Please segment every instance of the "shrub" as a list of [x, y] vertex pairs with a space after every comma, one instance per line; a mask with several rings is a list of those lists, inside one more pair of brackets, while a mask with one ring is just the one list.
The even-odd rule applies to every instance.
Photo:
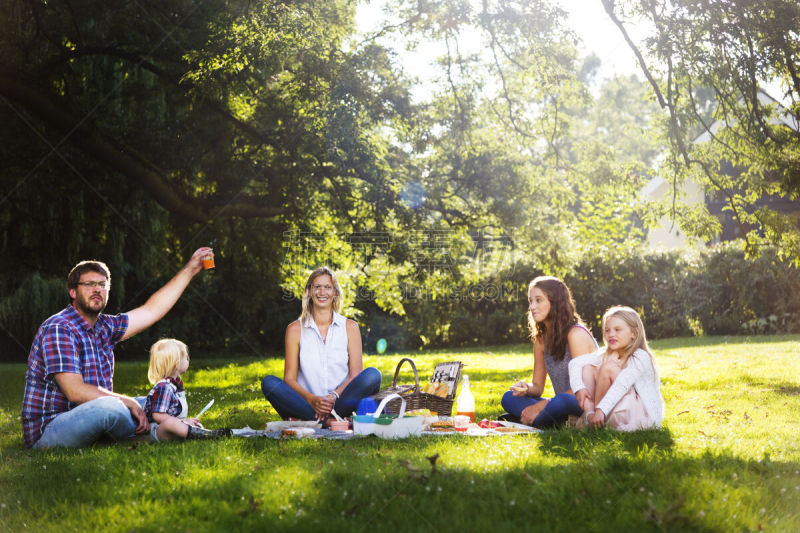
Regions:
[[565, 279], [573, 294], [579, 312], [597, 338], [601, 338], [601, 322], [604, 311], [614, 305], [626, 305], [638, 311], [647, 327], [648, 337], [669, 337], [692, 335], [688, 319], [684, 311], [685, 295], [681, 289], [682, 282], [688, 269], [688, 262], [676, 252], [643, 254], [633, 251], [621, 252], [598, 254], [585, 257]]
[[[602, 250], [585, 255], [564, 279], [572, 291], [579, 312], [598, 340], [602, 337], [601, 322], [604, 311], [612, 305], [627, 305], [637, 310], [641, 315], [651, 339], [704, 334], [787, 333], [800, 331], [800, 298], [791, 297], [800, 293], [800, 270], [780, 258], [775, 249], [765, 249], [757, 259], [747, 259], [740, 243], [729, 243], [700, 252], [643, 252], [635, 250]], [[529, 281], [541, 273], [531, 265], [517, 265], [513, 271], [498, 273], [481, 282], [486, 285], [506, 283], [500, 298], [464, 298], [425, 300], [406, 307], [409, 312], [402, 322], [411, 345], [437, 347], [499, 344], [524, 341], [527, 336], [526, 319], [526, 289]]]
[[[697, 253], [661, 253], [619, 249], [595, 251], [584, 256], [564, 278], [574, 294], [578, 311], [599, 340], [602, 314], [610, 305], [628, 305], [641, 313], [650, 339], [706, 334], [800, 333], [800, 270], [781, 258], [775, 249], [764, 249], [756, 260], [747, 258], [740, 243], [728, 243]], [[517, 263], [468, 283], [446, 278], [451, 285], [435, 299], [408, 289], [405, 293], [417, 296], [404, 302], [406, 316], [389, 315], [370, 300], [357, 301], [365, 351], [373, 353], [378, 339], [386, 338], [390, 351], [422, 348], [491, 345], [524, 342], [528, 335], [526, 321], [528, 281], [543, 273], [533, 264]], [[278, 292], [271, 281], [260, 280], [246, 261], [213, 278], [207, 276], [193, 283], [170, 314], [156, 325], [117, 348], [119, 357], [144, 358], [151, 343], [163, 335], [186, 339], [192, 348], [211, 349], [223, 348], [243, 354], [282, 354], [285, 327], [300, 314], [300, 302]], [[68, 301], [64, 279], [44, 278], [34, 271], [16, 287], [4, 286], [6, 296], [0, 297], [0, 359], [24, 361], [35, 331], [44, 319], [63, 308]], [[118, 300], [125, 300], [128, 309], [141, 305], [151, 291], [139, 289], [131, 300], [120, 285], [156, 287], [167, 280], [127, 279], [120, 275], [108, 309], [119, 308]]]
[[688, 294], [685, 313], [698, 319], [706, 334], [772, 333], [800, 331], [800, 324], [796, 318], [800, 309], [800, 300], [795, 297], [800, 291], [800, 271], [778, 257], [775, 249], [765, 249], [756, 259], [747, 259], [740, 244], [732, 243], [722, 245], [703, 253], [697, 266], [687, 278]]

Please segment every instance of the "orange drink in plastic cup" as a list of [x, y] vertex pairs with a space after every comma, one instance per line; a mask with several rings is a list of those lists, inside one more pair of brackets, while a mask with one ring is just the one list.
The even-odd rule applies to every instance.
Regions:
[[206, 255], [202, 260], [202, 264], [204, 269], [207, 270], [211, 270], [215, 269], [215, 263], [213, 255]]

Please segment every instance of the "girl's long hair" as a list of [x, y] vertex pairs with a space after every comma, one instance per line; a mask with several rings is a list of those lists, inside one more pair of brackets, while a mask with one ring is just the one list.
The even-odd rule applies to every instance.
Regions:
[[529, 282], [528, 295], [533, 288], [539, 288], [548, 298], [550, 305], [550, 310], [545, 320], [550, 322], [549, 329], [545, 321], [535, 322], [529, 308], [528, 315], [528, 323], [532, 340], [542, 339], [547, 352], [556, 360], [562, 359], [566, 352], [569, 332], [574, 325], [583, 323], [576, 311], [574, 300], [568, 287], [560, 279], [550, 276], [540, 276]]
[[[620, 366], [624, 368], [629, 358], [636, 350], [640, 349], [646, 352], [650, 356], [653, 367], [656, 371], [656, 378], [658, 374], [653, 354], [648, 345], [644, 328], [643, 323], [638, 313], [632, 308], [625, 306], [613, 306], [605, 312], [602, 320], [603, 334], [603, 338], [607, 345], [605, 337], [606, 323], [611, 317], [623, 320], [634, 333], [635, 337], [631, 345], [624, 349], [622, 353], [618, 354], [620, 361]], [[603, 359], [610, 355], [607, 347]]]
[[313, 301], [311, 295], [311, 290], [314, 280], [318, 277], [324, 275], [330, 276], [334, 290], [332, 303], [332, 307], [335, 312], [340, 312], [342, 301], [342, 291], [336, 275], [332, 269], [327, 266], [321, 266], [312, 271], [305, 286], [302, 298], [302, 310], [300, 318], [300, 322], [304, 325], [313, 312]]

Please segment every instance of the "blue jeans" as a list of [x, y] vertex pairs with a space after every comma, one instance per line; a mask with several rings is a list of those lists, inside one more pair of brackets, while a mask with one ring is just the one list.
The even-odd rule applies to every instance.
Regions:
[[[310, 404], [305, 400], [281, 379], [275, 376], [268, 376], [262, 379], [261, 387], [265, 397], [283, 419], [296, 418], [303, 420], [316, 420], [316, 415]], [[349, 383], [334, 404], [334, 408], [339, 415], [343, 417], [350, 416], [356, 410], [358, 403], [362, 398], [376, 394], [380, 390], [381, 378], [381, 373], [375, 368], [370, 367], [363, 370]]]
[[[582, 411], [575, 396], [569, 393], [560, 393], [551, 398], [545, 407], [536, 418], [533, 423], [533, 427], [544, 429], [552, 428], [560, 425], [564, 423], [569, 415], [582, 415]], [[501, 404], [506, 412], [519, 419], [523, 410], [527, 407], [545, 399], [542, 398], [534, 398], [522, 396], [514, 396], [512, 391], [508, 391], [502, 396]]]
[[33, 446], [34, 449], [46, 448], [59, 446], [70, 447], [78, 447], [87, 446], [103, 438], [110, 438], [114, 440], [122, 440], [133, 436], [137, 425], [127, 407], [117, 398], [108, 396], [97, 398], [79, 405], [71, 410], [60, 414], [47, 424], [41, 437]]

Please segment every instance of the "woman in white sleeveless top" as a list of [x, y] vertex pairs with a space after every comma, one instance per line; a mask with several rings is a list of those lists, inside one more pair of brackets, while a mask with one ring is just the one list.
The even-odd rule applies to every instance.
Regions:
[[318, 420], [328, 420], [333, 408], [341, 416], [350, 416], [362, 398], [373, 395], [380, 390], [381, 374], [376, 368], [363, 368], [361, 337], [357, 323], [340, 315], [342, 292], [335, 273], [328, 267], [319, 267], [312, 272], [304, 289], [301, 316], [287, 327], [285, 341], [285, 364], [283, 380], [273, 375], [265, 377], [261, 384], [264, 395], [283, 419]]

